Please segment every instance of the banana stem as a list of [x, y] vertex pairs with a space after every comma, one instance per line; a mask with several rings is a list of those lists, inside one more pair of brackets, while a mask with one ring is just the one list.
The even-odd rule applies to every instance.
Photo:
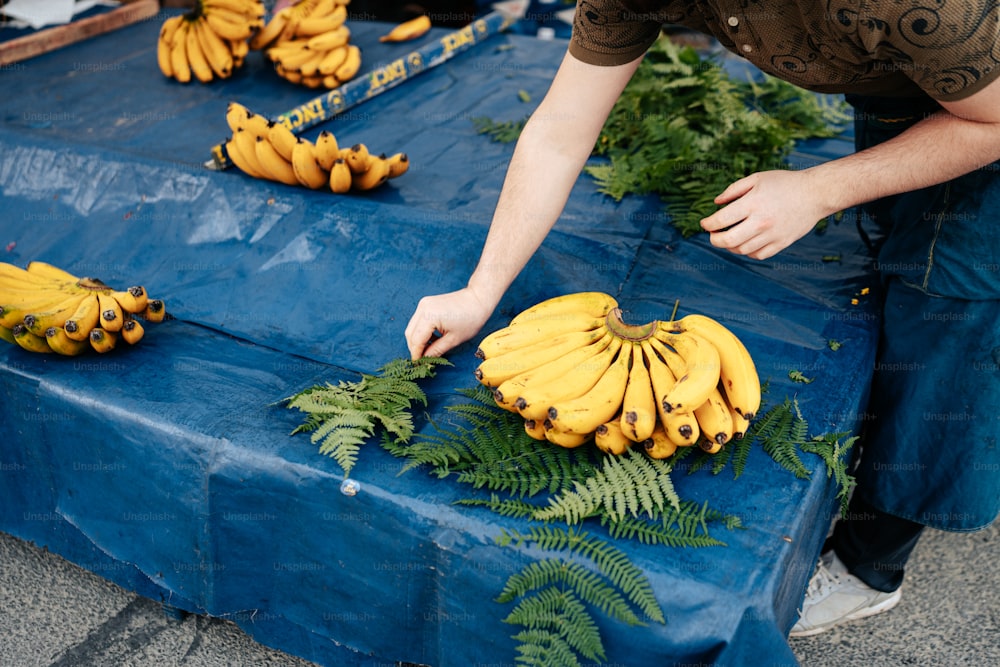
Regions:
[[621, 309], [616, 307], [610, 311], [606, 317], [606, 324], [608, 329], [616, 336], [622, 339], [634, 342], [639, 342], [647, 339], [653, 336], [659, 325], [658, 319], [642, 325], [632, 325], [624, 322]]

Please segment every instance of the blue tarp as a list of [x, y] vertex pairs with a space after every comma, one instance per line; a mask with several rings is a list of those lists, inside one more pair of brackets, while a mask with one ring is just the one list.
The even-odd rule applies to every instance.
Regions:
[[[259, 641], [326, 665], [383, 665], [396, 661], [447, 667], [513, 661], [512, 627], [500, 622], [511, 607], [492, 602], [509, 575], [538, 555], [497, 547], [492, 539], [518, 522], [452, 503], [475, 492], [410, 470], [372, 443], [350, 476], [361, 484], [357, 496], [341, 494], [342, 471], [303, 436], [289, 437], [301, 416], [274, 403], [314, 383], [355, 378], [407, 353], [402, 331], [420, 296], [461, 287], [478, 257], [512, 147], [477, 135], [472, 119], [519, 120], [541, 100], [566, 44], [505, 33], [305, 133], [334, 132], [342, 144], [364, 142], [377, 152], [406, 151], [413, 165], [407, 175], [365, 195], [337, 196], [205, 169], [211, 147], [229, 135], [223, 114], [230, 99], [273, 117], [318, 94], [278, 79], [257, 52], [229, 81], [182, 85], [160, 76], [153, 55], [159, 21], [148, 21], [6, 68], [0, 144], [0, 260], [23, 265], [36, 258], [115, 285], [143, 284], [177, 318], [148, 328], [140, 345], [98, 357], [54, 358], [0, 345], [0, 529], [37, 543], [102, 576], [178, 609], [232, 619]], [[556, 228], [505, 297], [483, 334], [505, 325], [511, 315], [551, 295], [586, 290], [609, 291], [636, 323], [668, 315], [679, 298], [682, 312], [703, 312], [727, 323], [749, 346], [773, 402], [796, 397], [813, 433], [855, 432], [863, 419], [878, 320], [870, 300], [850, 301], [871, 283], [870, 260], [851, 223], [834, 224], [768, 262], [741, 259], [677, 234], [655, 198], [608, 199], [582, 175]], [[795, 664], [785, 638], [835, 507], [835, 487], [816, 458], [811, 479], [797, 479], [756, 449], [742, 477], [676, 474], [678, 494], [739, 516], [746, 528], [717, 534], [728, 546], [685, 550], [620, 545], [648, 573], [668, 622], [630, 629], [601, 617], [609, 663], [632, 666], [676, 663]], [[453, 366], [425, 384], [430, 399], [421, 429], [474, 384], [475, 340], [449, 353]], [[351, 40], [364, 49], [363, 73], [413, 47], [378, 44], [384, 26], [356, 21]], [[849, 151], [846, 140], [805, 143], [795, 157], [802, 165]], [[809, 385], [791, 382], [790, 369], [814, 379]]]

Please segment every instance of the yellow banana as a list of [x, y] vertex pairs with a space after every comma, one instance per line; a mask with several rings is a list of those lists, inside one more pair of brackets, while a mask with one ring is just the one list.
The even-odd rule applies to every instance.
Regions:
[[[575, 351], [562, 358], [528, 372], [526, 376], [534, 375], [534, 379], [523, 385], [514, 402], [514, 406], [522, 417], [534, 419], [548, 419], [549, 409], [554, 404], [575, 398], [591, 390], [604, 375], [608, 368], [612, 365], [622, 346], [621, 340], [612, 336], [610, 344], [603, 350], [570, 367], [566, 373], [559, 373], [557, 378], [545, 377], [552, 373], [553, 368], [558, 369], [564, 360], [573, 358]], [[505, 383], [496, 389], [502, 393]], [[514, 382], [515, 378], [507, 382]]]
[[360, 48], [354, 44], [347, 45], [347, 53], [343, 62], [333, 73], [337, 80], [344, 82], [351, 80], [357, 74], [360, 69], [362, 61]]
[[734, 407], [730, 404], [729, 407], [733, 421], [733, 434], [732, 439], [735, 440], [742, 439], [748, 431], [750, 427], [750, 421], [736, 411]]
[[336, 11], [340, 5], [336, 0], [311, 0], [303, 9], [303, 15], [307, 18], [318, 18], [330, 15]]
[[267, 138], [274, 123], [264, 116], [250, 111], [248, 114], [243, 126], [243, 129], [249, 132], [254, 139], [261, 138]]
[[225, 142], [224, 147], [229, 158], [237, 167], [241, 171], [252, 177], [259, 178], [265, 178], [263, 174], [256, 169], [255, 164], [250, 162], [243, 154], [239, 145], [231, 138]]
[[268, 131], [268, 139], [278, 153], [286, 160], [290, 162], [292, 158], [292, 154], [295, 144], [299, 142], [299, 138], [294, 134], [288, 126], [280, 122], [273, 122]]
[[244, 40], [228, 41], [224, 40], [228, 44], [233, 60], [233, 69], [241, 67], [249, 50], [248, 40]]
[[510, 324], [515, 325], [540, 319], [545, 320], [567, 316], [571, 317], [586, 314], [593, 318], [604, 318], [618, 305], [615, 299], [607, 294], [599, 292], [580, 292], [550, 298], [528, 308], [520, 313], [511, 320]]
[[279, 65], [286, 70], [293, 71], [298, 71], [304, 63], [317, 56], [317, 52], [308, 49], [307, 44], [305, 40], [296, 40], [291, 42], [281, 43], [267, 50], [267, 55], [271, 60]]
[[45, 263], [41, 263], [34, 270], [30, 271], [10, 263], [0, 262], [0, 285], [23, 288], [32, 286], [47, 287], [61, 287], [77, 283], [80, 279], [74, 278], [61, 278], [56, 275], [52, 275], [41, 266]]
[[695, 446], [701, 434], [698, 422], [693, 413], [685, 411], [675, 410], [660, 419], [668, 438], [678, 446], [683, 447]]
[[55, 281], [61, 281], [69, 283], [75, 283], [79, 281], [80, 277], [46, 262], [37, 260], [33, 260], [28, 263], [25, 270], [31, 274], [42, 277], [47, 277]]
[[704, 403], [694, 410], [694, 415], [697, 420], [702, 436], [702, 442], [706, 442], [713, 447], [717, 444], [720, 448], [733, 437], [734, 427], [730, 409], [719, 389], [715, 387]]
[[281, 156], [270, 141], [264, 138], [258, 137], [255, 146], [255, 156], [260, 167], [270, 179], [289, 185], [299, 186], [299, 183], [291, 163]]
[[232, 53], [227, 43], [213, 31], [204, 20], [200, 19], [195, 23], [194, 30], [202, 52], [214, 75], [222, 79], [230, 77], [234, 68], [234, 62]]
[[49, 346], [44, 336], [39, 336], [29, 331], [25, 325], [21, 324], [17, 324], [11, 330], [14, 339], [17, 345], [30, 352], [39, 353], [52, 353], [52, 349]]
[[324, 130], [318, 136], [314, 144], [314, 150], [317, 161], [322, 169], [329, 171], [331, 170], [334, 162], [340, 157], [338, 143], [335, 136], [332, 132]]
[[594, 433], [594, 442], [598, 449], [606, 453], [614, 455], [622, 455], [633, 445], [633, 441], [622, 431], [620, 419], [614, 419], [598, 426]]
[[119, 291], [112, 291], [111, 296], [118, 301], [124, 311], [128, 313], [140, 313], [145, 309], [148, 302], [148, 294], [143, 286], [132, 286], [125, 290]]
[[618, 355], [591, 389], [570, 400], [557, 400], [548, 407], [547, 415], [553, 429], [560, 431], [583, 434], [592, 433], [600, 426], [610, 421], [619, 413], [626, 388], [635, 345], [627, 341], [620, 345]]
[[539, 318], [516, 326], [508, 326], [491, 333], [480, 341], [475, 356], [480, 359], [486, 359], [520, 349], [539, 342], [550, 340], [555, 337], [569, 332], [600, 329], [602, 333], [606, 331], [603, 318], [593, 318], [584, 313], [576, 313], [571, 315], [544, 320]]
[[17, 345], [12, 332], [9, 328], [0, 325], [0, 340], [3, 340], [11, 344]]
[[292, 164], [296, 177], [301, 185], [313, 189], [318, 189], [329, 185], [329, 174], [320, 167], [315, 155], [314, 146], [311, 142], [304, 140], [295, 146], [293, 150]]
[[199, 25], [203, 23], [205, 19], [200, 19], [196, 21], [190, 21], [186, 30], [185, 35], [186, 44], [185, 47], [189, 65], [192, 73], [197, 80], [202, 83], [210, 83], [214, 78], [214, 73], [210, 64], [202, 48], [198, 35]]
[[274, 14], [272, 16], [261, 29], [257, 31], [249, 41], [249, 48], [255, 50], [265, 50], [274, 44], [274, 42], [278, 39], [285, 29], [289, 18], [293, 12], [293, 6], [286, 6]]
[[352, 182], [352, 175], [346, 162], [342, 158], [337, 158], [331, 167], [329, 182], [331, 191], [340, 194], [346, 193], [350, 191]]
[[190, 23], [185, 19], [174, 33], [172, 39], [170, 54], [171, 69], [174, 79], [181, 83], [187, 83], [191, 81], [192, 76], [192, 72], [187, 53], [187, 32], [190, 27]]
[[109, 352], [115, 348], [119, 334], [116, 332], [107, 331], [99, 327], [91, 330], [88, 337], [92, 349], [101, 354]]
[[319, 18], [308, 17], [299, 22], [296, 29], [296, 37], [308, 39], [309, 48], [324, 51], [348, 44], [350, 37], [350, 29], [344, 24], [347, 14], [345, 6], [342, 12]]
[[389, 178], [395, 178], [405, 173], [409, 167], [409, 162], [407, 154], [402, 152], [398, 152], [388, 157], [387, 160], [389, 163]]
[[[346, 44], [337, 48], [333, 48], [327, 51], [317, 68], [318, 73], [325, 76], [333, 75], [334, 73], [346, 60], [349, 50]], [[327, 86], [331, 88], [337, 86]]]
[[322, 84], [322, 76], [318, 72], [318, 68], [325, 55], [325, 51], [320, 51], [311, 51], [312, 56], [298, 66], [298, 70], [302, 77], [301, 83], [306, 86], [312, 88], [319, 88]]
[[544, 423], [545, 422], [533, 420], [524, 420], [524, 424], [525, 432], [531, 437], [536, 440], [542, 441], [546, 441]]
[[16, 303], [9, 303], [15, 299], [8, 295], [0, 295], [0, 299], [6, 296], [7, 303], [0, 307], [0, 326], [11, 329], [17, 324], [22, 324], [27, 317], [32, 316], [32, 313], [48, 314], [60, 307], [69, 298], [82, 298], [82, 295], [69, 295], [64, 292], [56, 291], [41, 293], [36, 299], [28, 300], [20, 300]]
[[184, 20], [183, 15], [178, 15], [166, 19], [161, 26], [157, 43], [157, 62], [161, 72], [166, 78], [173, 78], [172, 60], [171, 53], [174, 35]]
[[256, 151], [257, 135], [248, 127], [244, 127], [233, 136], [233, 141], [238, 148], [238, 151], [251, 170], [251, 174], [259, 178], [269, 179], [269, 175], [257, 158]]
[[142, 338], [144, 334], [144, 328], [139, 321], [133, 318], [129, 318], [124, 323], [120, 333], [125, 342], [131, 345], [138, 343]]
[[664, 328], [658, 328], [654, 337], [665, 343], [683, 358], [685, 366], [683, 375], [675, 373], [677, 381], [667, 396], [662, 398], [665, 411], [680, 410], [692, 411], [703, 403], [719, 382], [721, 363], [718, 351], [710, 342], [692, 332], [671, 333]]
[[662, 399], [669, 394], [676, 384], [676, 377], [667, 361], [671, 354], [676, 354], [653, 336], [641, 342], [654, 393], [656, 409], [660, 424], [668, 437], [678, 446], [690, 446], [695, 444], [700, 433], [695, 417], [690, 412], [679, 410], [668, 412]]
[[362, 143], [357, 143], [349, 147], [340, 149], [340, 157], [345, 160], [353, 174], [360, 174], [367, 170], [372, 157], [366, 145]]
[[242, 20], [259, 18], [263, 17], [265, 13], [265, 9], [262, 3], [256, 0], [201, 0], [203, 11], [221, 11], [231, 15], [230, 20]]
[[227, 105], [225, 119], [232, 134], [234, 135], [245, 126], [252, 112], [244, 105], [235, 101], [230, 101]]
[[642, 442], [650, 438], [657, 422], [658, 414], [647, 358], [646, 347], [640, 344], [634, 354], [622, 403], [622, 412], [620, 424], [621, 431], [633, 442]]
[[99, 325], [109, 332], [116, 332], [120, 330], [124, 321], [124, 312], [118, 302], [108, 293], [97, 292], [97, 294], [100, 310]]
[[761, 389], [759, 377], [753, 360], [749, 352], [740, 339], [721, 323], [704, 315], [690, 314], [673, 323], [681, 331], [688, 331], [701, 336], [716, 347], [720, 358], [720, 376], [723, 387], [723, 392], [731, 406], [740, 414], [751, 421], [760, 407], [761, 397]]
[[[559, 358], [513, 377], [500, 384], [494, 391], [494, 398], [499, 405], [512, 410], [518, 410], [517, 404], [523, 391], [530, 387], [547, 386], [556, 381], [569, 384], [565, 376], [572, 373], [584, 364], [592, 363], [592, 359], [607, 349], [616, 340], [607, 332], [593, 344], [579, 348]], [[547, 417], [547, 405], [545, 405], [536, 419], [541, 421]], [[581, 393], [591, 387], [581, 388]], [[575, 374], [572, 382], [576, 383]]]
[[55, 326], [62, 327], [67, 319], [72, 316], [85, 296], [77, 294], [70, 296], [47, 310], [33, 310], [25, 314], [23, 318], [23, 323], [28, 330], [37, 335], [43, 336], [48, 328]]
[[84, 296], [77, 309], [66, 321], [63, 326], [67, 336], [74, 340], [81, 341], [86, 341], [90, 331], [98, 325], [100, 314], [100, 307], [96, 292]]
[[526, 372], [559, 358], [578, 348], [586, 346], [599, 340], [606, 333], [600, 329], [571, 332], [537, 342], [529, 346], [492, 357], [481, 362], [474, 372], [476, 379], [485, 386], [494, 388], [516, 375]]
[[[307, 42], [308, 48], [318, 51], [328, 52], [333, 49], [345, 47], [349, 44], [351, 36], [351, 29], [341, 21], [338, 25], [317, 32], [307, 33], [302, 33], [302, 27], [305, 22], [301, 22], [299, 26], [300, 35], [308, 40]], [[328, 22], [328, 25], [333, 25], [333, 22]]]
[[248, 40], [252, 35], [254, 30], [262, 25], [261, 19], [242, 19], [217, 11], [204, 13], [205, 18], [210, 28], [223, 39], [233, 41]]
[[395, 26], [387, 33], [379, 37], [379, 42], [400, 42], [415, 39], [425, 34], [431, 29], [432, 25], [430, 18], [426, 14], [404, 22]]
[[664, 459], [674, 454], [678, 448], [677, 444], [669, 439], [662, 423], [658, 423], [649, 439], [644, 444], [647, 455], [654, 459]]
[[86, 340], [75, 340], [69, 337], [63, 328], [53, 326], [45, 330], [45, 340], [51, 350], [59, 355], [68, 356], [76, 356], [91, 348], [89, 344]]
[[166, 312], [165, 303], [160, 299], [150, 299], [146, 309], [142, 314], [143, 319], [152, 322], [162, 322], [166, 316]]
[[389, 178], [389, 165], [385, 157], [381, 155], [379, 156], [373, 156], [369, 161], [369, 167], [365, 172], [353, 175], [352, 182], [352, 188], [363, 191], [371, 190], [386, 182]]
[[551, 443], [566, 448], [576, 448], [586, 443], [591, 440], [593, 434], [580, 434], [559, 432], [547, 428], [544, 432], [546, 440]]

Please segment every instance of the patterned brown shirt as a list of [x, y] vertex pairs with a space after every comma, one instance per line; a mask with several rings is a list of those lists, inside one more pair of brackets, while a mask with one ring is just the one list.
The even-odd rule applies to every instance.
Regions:
[[657, 38], [663, 24], [677, 24], [712, 35], [727, 49], [740, 55], [764, 71], [812, 91], [831, 93], [854, 93], [898, 97], [917, 97], [924, 93], [940, 101], [955, 101], [973, 94], [1000, 75], [1000, 0], [578, 0], [569, 51], [578, 59], [595, 65], [621, 65], [643, 54]]

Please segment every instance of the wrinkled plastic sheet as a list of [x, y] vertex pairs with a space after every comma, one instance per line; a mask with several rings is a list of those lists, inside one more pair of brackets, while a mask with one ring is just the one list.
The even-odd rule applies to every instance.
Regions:
[[[0, 132], [1, 259], [21, 265], [38, 258], [115, 285], [143, 284], [177, 318], [148, 328], [142, 344], [101, 357], [53, 358], [1, 346], [0, 529], [45, 547], [94, 572], [176, 609], [231, 619], [260, 641], [325, 665], [425, 664], [443, 667], [513, 661], [512, 627], [500, 622], [511, 607], [493, 602], [508, 576], [540, 554], [497, 547], [500, 531], [527, 525], [452, 502], [478, 492], [410, 470], [372, 443], [352, 473], [361, 492], [344, 496], [340, 469], [303, 436], [288, 437], [300, 415], [275, 403], [308, 385], [354, 379], [406, 354], [402, 329], [421, 295], [460, 287], [477, 259], [512, 148], [477, 135], [472, 119], [518, 120], [543, 96], [565, 44], [503, 34], [307, 132], [333, 131], [343, 143], [364, 142], [377, 152], [407, 151], [413, 164], [408, 174], [367, 195], [343, 197], [207, 170], [210, 148], [228, 135], [223, 109], [233, 99], [272, 117], [316, 94], [279, 80], [255, 52], [233, 79], [208, 85], [177, 85], [158, 74], [153, 51], [158, 23], [149, 21], [26, 62], [3, 74], [7, 100]], [[773, 404], [794, 396], [814, 434], [857, 431], [863, 415], [877, 329], [871, 295], [851, 303], [871, 281], [870, 261], [851, 222], [833, 224], [770, 261], [758, 262], [716, 251], [702, 238], [681, 240], [654, 198], [608, 199], [582, 175], [556, 228], [504, 298], [483, 334], [504, 325], [512, 314], [549, 296], [588, 289], [613, 293], [634, 323], [667, 316], [679, 299], [681, 312], [704, 312], [725, 322], [749, 345]], [[806, 458], [815, 474], [799, 480], [754, 449], [743, 476], [674, 473], [679, 495], [740, 516], [745, 529], [714, 531], [728, 546], [677, 550], [619, 544], [650, 577], [668, 622], [629, 629], [598, 614], [611, 665], [690, 664], [795, 664], [786, 639], [835, 506], [836, 487], [817, 458]], [[416, 416], [422, 432], [474, 384], [474, 340], [449, 354], [452, 366], [427, 383], [429, 406]], [[374, 39], [384, 26], [355, 22], [352, 39], [364, 49], [366, 70], [398, 54]], [[846, 140], [805, 143], [795, 157], [802, 166], [848, 151]], [[808, 385], [790, 381], [790, 369], [814, 380]]]

